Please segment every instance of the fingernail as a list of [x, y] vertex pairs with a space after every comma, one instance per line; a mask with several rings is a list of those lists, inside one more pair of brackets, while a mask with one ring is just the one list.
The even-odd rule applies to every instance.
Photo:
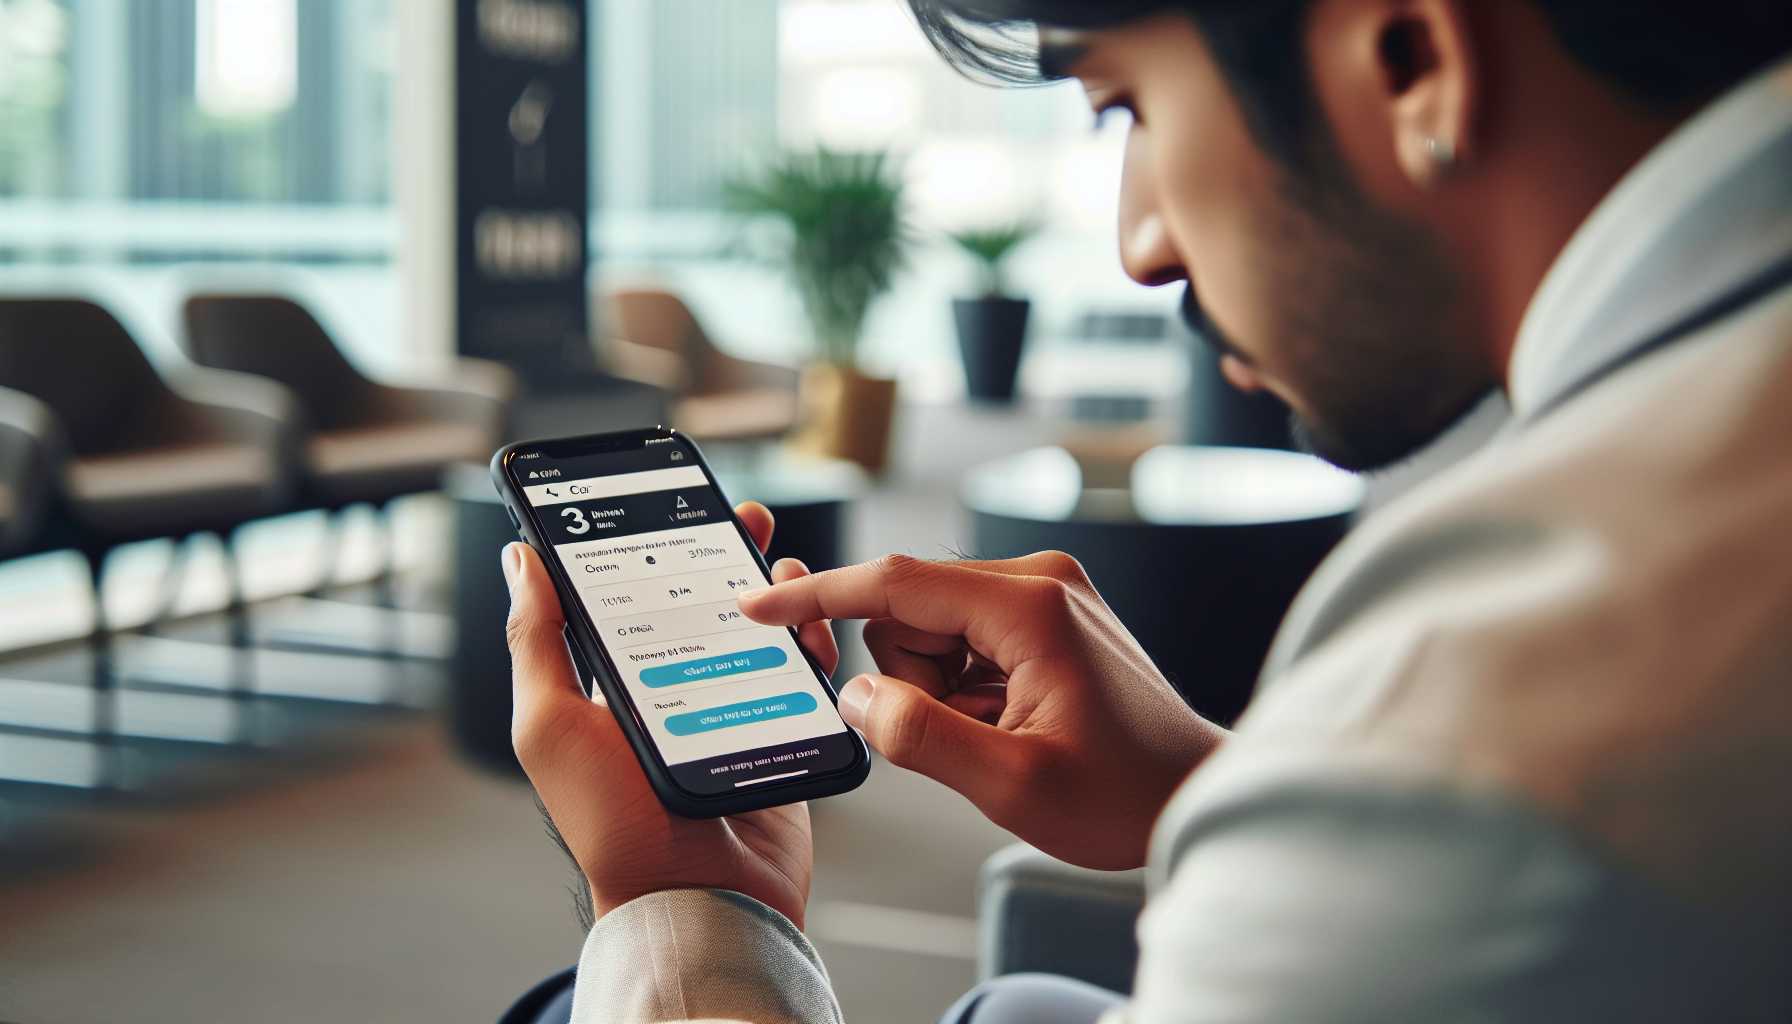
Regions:
[[757, 587], [737, 593], [738, 599], [742, 601], [748, 601], [755, 600], [766, 593], [771, 588], [763, 587]]
[[867, 709], [873, 693], [873, 684], [870, 676], [861, 674], [848, 681], [840, 690], [838, 696], [838, 708], [843, 719], [852, 727], [862, 729]]
[[501, 568], [508, 587], [513, 590], [517, 574], [520, 568], [521, 543], [513, 542], [504, 547], [501, 553]]

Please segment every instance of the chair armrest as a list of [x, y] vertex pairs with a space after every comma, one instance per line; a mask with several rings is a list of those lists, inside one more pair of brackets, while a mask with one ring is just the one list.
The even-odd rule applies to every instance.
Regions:
[[0, 484], [12, 492], [0, 512], [0, 554], [8, 553], [31, 543], [44, 519], [53, 485], [68, 447], [59, 423], [48, 405], [22, 392], [0, 387]]
[[684, 394], [690, 386], [692, 372], [686, 361], [677, 354], [655, 347], [632, 342], [619, 338], [610, 338], [604, 344], [605, 367], [617, 376], [657, 387], [676, 395]]
[[170, 389], [183, 399], [218, 411], [218, 415], [231, 420], [251, 432], [271, 435], [285, 429], [295, 429], [302, 420], [302, 408], [293, 393], [283, 385], [266, 377], [234, 371], [194, 366], [184, 366], [165, 372], [164, 378]]
[[1076, 978], [1119, 992], [1130, 992], [1138, 958], [1135, 927], [1145, 899], [1144, 869], [1115, 872], [1090, 870], [1066, 864], [1024, 844], [1011, 845], [994, 854], [983, 864], [979, 894], [979, 979], [1024, 972], [1048, 972]]
[[235, 441], [263, 447], [271, 453], [276, 486], [282, 493], [290, 493], [296, 485], [303, 458], [303, 440], [306, 428], [300, 403], [288, 388], [270, 379], [251, 374], [205, 367], [187, 366], [168, 371], [163, 377], [173, 394], [186, 404], [179, 420], [198, 437], [215, 441]]
[[710, 365], [706, 367], [703, 376], [705, 381], [704, 394], [710, 394], [737, 391], [760, 390], [783, 390], [795, 393], [800, 377], [799, 371], [791, 367], [734, 356], [716, 349], [709, 354]]
[[449, 386], [464, 391], [475, 393], [506, 406], [515, 399], [520, 392], [520, 382], [516, 373], [509, 367], [496, 361], [469, 357], [458, 357], [452, 366]]
[[368, 422], [381, 424], [418, 423], [441, 425], [472, 426], [485, 433], [490, 447], [495, 448], [510, 404], [485, 392], [452, 387], [415, 386], [370, 382], [368, 397], [370, 406]]
[[[451, 406], [463, 397], [506, 405], [516, 397], [520, 389], [516, 372], [496, 361], [469, 357], [456, 357], [439, 369], [432, 368], [421, 373], [370, 378], [377, 386], [415, 392], [436, 393]], [[435, 399], [421, 396], [417, 400], [426, 405]]]
[[459, 357], [436, 372], [366, 380], [367, 398], [373, 423], [428, 422], [473, 425], [486, 432], [494, 448], [519, 388], [518, 376], [509, 367], [491, 360]]
[[15, 436], [15, 443], [30, 443], [50, 466], [58, 462], [67, 454], [67, 440], [53, 410], [44, 402], [28, 394], [8, 388], [0, 387], [0, 428]]

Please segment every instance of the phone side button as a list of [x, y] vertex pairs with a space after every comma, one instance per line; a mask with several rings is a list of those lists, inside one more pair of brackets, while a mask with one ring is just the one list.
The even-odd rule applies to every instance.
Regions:
[[520, 521], [514, 509], [510, 506], [506, 504], [505, 510], [514, 527], [520, 530], [521, 526]]

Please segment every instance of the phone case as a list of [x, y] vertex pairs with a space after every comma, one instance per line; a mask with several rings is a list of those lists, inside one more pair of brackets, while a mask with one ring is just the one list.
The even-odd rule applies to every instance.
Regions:
[[[547, 568], [566, 617], [567, 635], [582, 665], [586, 667], [623, 731], [662, 805], [680, 816], [699, 819], [725, 816], [850, 792], [864, 782], [870, 772], [870, 753], [858, 731], [847, 726], [855, 748], [855, 761], [848, 768], [822, 775], [735, 793], [709, 796], [694, 794], [677, 785], [668, 772], [613, 664], [591, 629], [575, 588], [568, 579], [548, 543], [537, 533], [532, 516], [504, 470], [509, 456], [517, 450], [553, 444], [639, 435], [672, 437], [689, 448], [709, 483], [730, 511], [730, 518], [763, 576], [769, 581], [771, 569], [737, 517], [696, 443], [670, 427], [550, 440], [515, 442], [500, 449], [490, 462], [493, 481], [523, 541], [531, 546]], [[838, 702], [835, 686], [800, 643], [796, 644], [831, 701]]]

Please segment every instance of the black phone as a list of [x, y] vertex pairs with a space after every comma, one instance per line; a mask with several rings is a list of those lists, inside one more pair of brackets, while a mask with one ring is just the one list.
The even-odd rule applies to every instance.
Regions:
[[654, 790], [667, 808], [687, 818], [715, 817], [847, 792], [866, 780], [871, 760], [863, 740], [840, 718], [831, 681], [799, 644], [794, 629], [756, 624], [739, 611], [737, 593], [770, 584], [769, 570], [694, 442], [672, 428], [656, 428], [507, 445], [492, 458], [493, 480], [523, 539], [535, 549], [552, 577], [566, 616], [568, 637], [622, 726]]

